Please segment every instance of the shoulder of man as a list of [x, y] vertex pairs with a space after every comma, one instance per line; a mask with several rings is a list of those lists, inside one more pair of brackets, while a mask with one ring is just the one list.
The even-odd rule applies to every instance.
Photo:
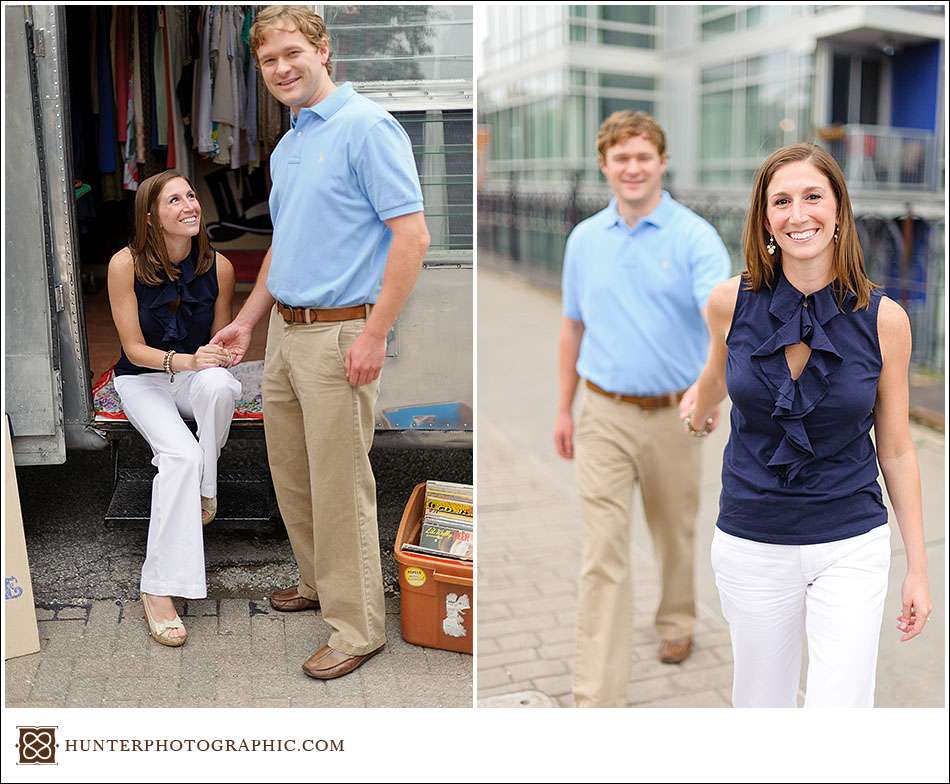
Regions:
[[598, 230], [606, 225], [605, 223], [608, 219], [608, 214], [612, 207], [608, 206], [576, 224], [570, 232], [568, 237], [568, 241], [575, 241], [579, 238], [591, 235], [590, 233]]
[[669, 198], [674, 212], [673, 213], [680, 229], [687, 229], [695, 232], [701, 236], [707, 236], [710, 232], [718, 236], [718, 233], [713, 225], [700, 215], [684, 204], [671, 197]]
[[390, 113], [370, 98], [354, 92], [353, 97], [348, 100], [340, 110], [340, 118], [346, 121], [352, 129], [363, 130], [368, 130], [383, 121], [398, 125], [398, 120]]

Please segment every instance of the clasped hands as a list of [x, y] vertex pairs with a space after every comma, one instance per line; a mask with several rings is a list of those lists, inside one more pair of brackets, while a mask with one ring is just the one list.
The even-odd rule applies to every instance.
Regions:
[[[345, 372], [347, 381], [351, 386], [356, 387], [370, 383], [378, 378], [385, 360], [386, 336], [379, 337], [369, 334], [364, 330], [351, 345], [345, 355]], [[251, 337], [251, 329], [234, 321], [215, 333], [207, 347], [227, 352], [230, 357], [228, 366], [239, 363], [243, 358], [249, 346]]]
[[697, 395], [697, 384], [693, 383], [685, 392], [679, 404], [679, 416], [687, 433], [698, 438], [706, 437], [714, 431], [718, 424], [719, 414], [719, 405], [715, 407], [710, 415], [704, 421], [701, 429], [697, 429], [692, 423]]
[[235, 361], [233, 353], [229, 348], [222, 346], [209, 343], [198, 348], [192, 356], [192, 361], [195, 370], [202, 370], [215, 367], [231, 367]]

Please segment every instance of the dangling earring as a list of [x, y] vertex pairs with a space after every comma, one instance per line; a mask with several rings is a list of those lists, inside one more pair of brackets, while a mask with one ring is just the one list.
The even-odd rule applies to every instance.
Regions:
[[769, 240], [766, 246], [766, 249], [769, 255], [774, 255], [776, 248], [775, 242], [773, 237], [769, 234]]
[[837, 243], [839, 239], [839, 227], [836, 225], [834, 232], [833, 239], [835, 243]]

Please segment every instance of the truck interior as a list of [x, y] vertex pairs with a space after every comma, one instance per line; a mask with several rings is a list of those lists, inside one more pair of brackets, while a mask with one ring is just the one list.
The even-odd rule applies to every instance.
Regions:
[[[198, 153], [192, 136], [195, 86], [212, 73], [207, 42], [202, 43], [205, 22], [196, 9], [183, 9], [174, 20], [157, 8], [66, 7], [65, 24], [72, 169], [82, 298], [96, 422], [123, 422], [122, 408], [110, 384], [110, 371], [119, 354], [120, 345], [111, 314], [105, 280], [110, 257], [128, 243], [134, 222], [135, 185], [142, 179], [167, 168], [176, 168], [194, 181], [213, 245], [234, 264], [237, 282], [234, 307], [237, 313], [253, 284], [270, 241], [271, 226], [266, 201], [269, 186], [267, 156], [289, 123], [287, 112], [261, 87], [244, 107], [237, 122], [255, 125], [252, 133], [270, 117], [278, 118], [269, 135], [263, 133], [251, 160], [234, 160]], [[261, 417], [253, 395], [258, 392], [266, 326], [259, 323], [241, 375], [253, 394], [239, 405], [238, 418], [256, 422]], [[254, 65], [244, 51], [242, 79]], [[169, 92], [160, 96], [163, 75]]]

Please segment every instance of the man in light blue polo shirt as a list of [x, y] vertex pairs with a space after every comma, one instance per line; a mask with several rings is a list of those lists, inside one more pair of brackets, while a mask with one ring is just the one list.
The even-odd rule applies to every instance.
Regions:
[[385, 611], [377, 527], [375, 482], [368, 456], [374, 433], [374, 411], [388, 332], [416, 281], [429, 241], [423, 214], [422, 194], [409, 138], [395, 119], [348, 84], [333, 84], [330, 41], [323, 19], [305, 6], [272, 6], [259, 13], [251, 32], [251, 44], [268, 90], [292, 110], [292, 125], [271, 155], [273, 240], [252, 293], [236, 319], [212, 340], [228, 347], [239, 361], [249, 345], [252, 327], [270, 310], [262, 392], [268, 457], [279, 505], [300, 572], [299, 585], [273, 592], [270, 602], [277, 611], [299, 611], [318, 607], [332, 630], [328, 642], [302, 664], [305, 674], [323, 680], [349, 674], [384, 646]]
[[[667, 162], [665, 134], [651, 116], [626, 110], [607, 117], [598, 134], [598, 162], [615, 197], [605, 209], [575, 227], [567, 241], [563, 272], [563, 316], [560, 343], [560, 398], [554, 437], [558, 453], [567, 460], [577, 456], [577, 477], [584, 510], [585, 534], [579, 597], [574, 696], [576, 706], [624, 706], [632, 656], [632, 586], [630, 556], [630, 516], [634, 486], [639, 483], [648, 525], [660, 564], [661, 594], [655, 621], [663, 663], [681, 663], [691, 652], [695, 610], [693, 579], [693, 533], [699, 498], [699, 444], [682, 431], [677, 408], [682, 399], [688, 408], [693, 386], [706, 361], [708, 336], [703, 316], [711, 288], [730, 274], [729, 256], [719, 236], [709, 224], [669, 196], [660, 186]], [[587, 389], [575, 434], [572, 406], [580, 379]]]

